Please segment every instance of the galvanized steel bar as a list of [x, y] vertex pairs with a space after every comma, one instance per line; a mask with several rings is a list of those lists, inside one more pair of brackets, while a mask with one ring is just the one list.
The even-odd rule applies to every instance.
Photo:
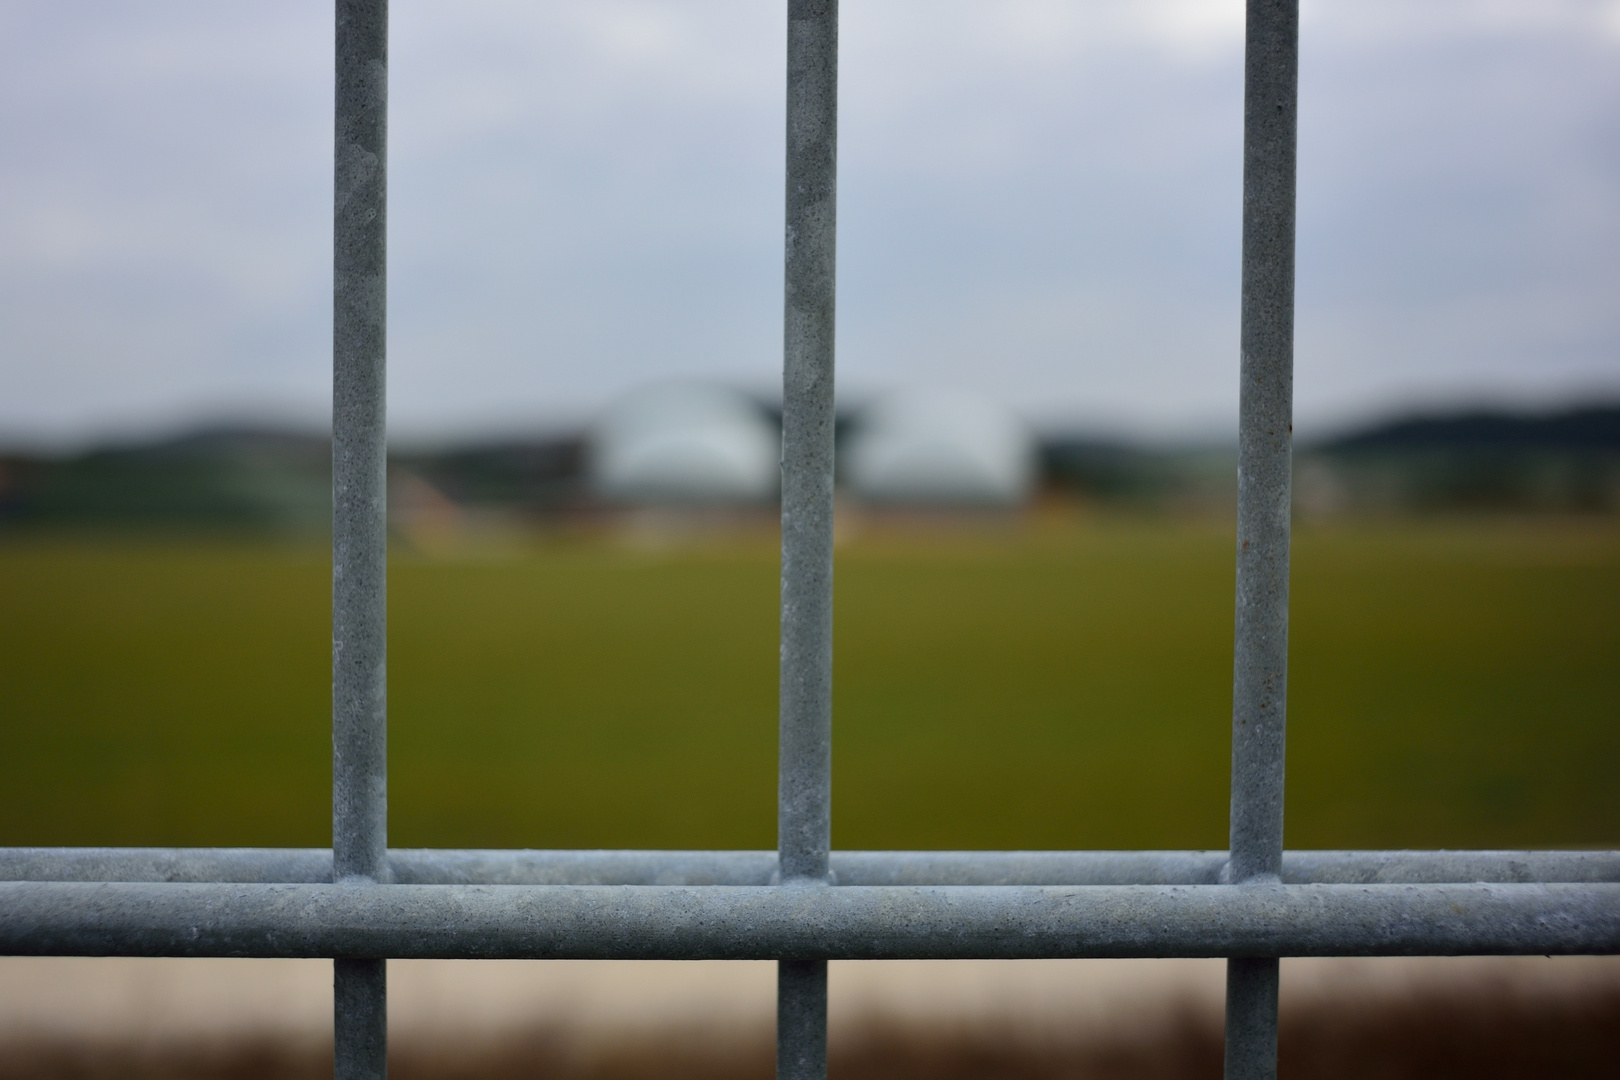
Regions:
[[781, 1078], [824, 1078], [827, 1074], [827, 960], [784, 958], [778, 960], [776, 1077]]
[[[389, 852], [390, 880], [403, 884], [592, 885], [767, 885], [773, 881], [778, 861], [775, 851], [581, 850], [466, 850], [394, 849]], [[832, 851], [829, 865], [840, 885], [1088, 885], [1215, 884], [1221, 882], [1228, 855], [1223, 851]], [[331, 852], [322, 849], [0, 848], [0, 881], [93, 881], [317, 883], [331, 881]], [[1620, 883], [1620, 851], [1333, 851], [1285, 851], [1282, 880], [1290, 884], [1555, 883]]]
[[1521, 954], [1620, 953], [1620, 885], [1268, 885], [1007, 887], [749, 887], [393, 886], [11, 882], [0, 884], [0, 954], [326, 957], [827, 960], [832, 959]]
[[779, 775], [779, 855], [782, 880], [827, 880], [830, 837], [830, 770], [832, 635], [837, 27], [837, 0], [789, 0], [788, 39], [782, 496], [782, 562]]
[[334, 976], [334, 1078], [386, 1076], [387, 1052], [386, 958], [337, 958], [333, 960]]
[[[832, 651], [838, 0], [788, 0], [784, 262], [784, 318], [778, 875], [785, 889], [824, 888], [829, 879]], [[826, 1073], [826, 966], [824, 960], [784, 956], [778, 972], [777, 1077], [781, 1080], [824, 1080]]]
[[[375, 884], [387, 880], [386, 807], [386, 146], [388, 9], [386, 0], [337, 0], [335, 10], [335, 77], [333, 333], [333, 880]], [[342, 959], [334, 965], [335, 1080], [379, 1080], [386, 1075], [386, 975], [384, 959]]]
[[386, 282], [386, 62], [387, 12], [385, 0], [338, 0], [334, 239], [333, 396], [333, 807], [334, 875], [382, 881], [386, 873], [386, 381], [385, 358]]
[[1237, 570], [1231, 812], [1231, 882], [1276, 880], [1281, 873], [1288, 627], [1291, 461], [1295, 86], [1297, 79], [1297, 0], [1250, 0], [1247, 44]]
[[[1239, 887], [1279, 880], [1282, 869], [1290, 534], [1298, 43], [1298, 0], [1247, 0], [1240, 360], [1239, 472], [1230, 881]], [[1276, 1075], [1276, 1007], [1279, 969], [1274, 957], [1232, 960], [1228, 967], [1225, 1067], [1228, 1080], [1272, 1080]]]
[[1227, 960], [1225, 995], [1224, 1054], [1224, 1075], [1229, 1079], [1256, 1080], [1277, 1075], [1278, 1010], [1280, 961], [1276, 956], [1263, 957], [1232, 957]]
[[0, 849], [0, 881], [68, 881], [284, 883], [331, 882], [331, 849], [195, 848], [68, 848], [30, 847]]

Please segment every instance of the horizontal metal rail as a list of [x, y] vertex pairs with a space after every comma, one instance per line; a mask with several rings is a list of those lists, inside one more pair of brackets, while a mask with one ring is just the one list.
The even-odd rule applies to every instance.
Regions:
[[0, 954], [384, 958], [759, 959], [863, 959], [1528, 954], [1606, 954], [1620, 952], [1620, 884], [874, 887], [776, 886], [432, 886], [11, 882], [0, 884]]
[[[393, 849], [387, 853], [392, 880], [403, 885], [767, 885], [774, 884], [778, 857], [774, 851], [581, 850], [468, 850]], [[1225, 851], [833, 851], [830, 862], [836, 883], [853, 886], [948, 885], [1191, 885], [1224, 883]], [[198, 848], [0, 848], [0, 881], [316, 883], [331, 882], [330, 849]], [[1361, 851], [1303, 850], [1284, 853], [1282, 880], [1288, 884], [1594, 883], [1620, 883], [1620, 851]]]

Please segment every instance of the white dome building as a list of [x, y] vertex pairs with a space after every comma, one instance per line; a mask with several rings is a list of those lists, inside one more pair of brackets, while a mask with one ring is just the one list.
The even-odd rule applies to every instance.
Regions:
[[984, 398], [952, 391], [933, 390], [894, 394], [862, 412], [843, 455], [844, 476], [853, 495], [872, 504], [948, 507], [1011, 507], [1027, 500], [1035, 480], [1035, 445], [1031, 433], [1011, 412]]
[[743, 394], [725, 387], [701, 383], [671, 383], [647, 387], [619, 399], [589, 432], [588, 465], [591, 484], [598, 495], [616, 502], [657, 505], [733, 505], [766, 502], [777, 494], [779, 479], [780, 435], [758, 405]]

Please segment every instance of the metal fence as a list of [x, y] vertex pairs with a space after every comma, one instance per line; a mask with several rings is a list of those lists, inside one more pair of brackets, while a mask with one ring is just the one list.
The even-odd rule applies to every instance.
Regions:
[[788, 0], [779, 814], [777, 852], [388, 850], [386, 843], [385, 440], [387, 0], [337, 0], [334, 253], [333, 849], [0, 849], [0, 952], [17, 955], [333, 957], [337, 1080], [369, 1080], [386, 1075], [386, 958], [775, 959], [778, 963], [778, 1077], [795, 1080], [825, 1077], [828, 959], [1217, 956], [1227, 959], [1226, 1076], [1275, 1077], [1279, 956], [1614, 953], [1620, 950], [1620, 852], [1284, 852], [1282, 836], [1288, 611], [1298, 0], [1249, 0], [1246, 33], [1239, 490], [1230, 852], [830, 852], [830, 789], [837, 78], [837, 0]]

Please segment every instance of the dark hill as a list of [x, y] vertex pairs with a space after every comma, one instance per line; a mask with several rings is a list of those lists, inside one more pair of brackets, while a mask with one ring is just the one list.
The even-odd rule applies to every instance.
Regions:
[[1529, 415], [1484, 411], [1442, 416], [1416, 416], [1388, 422], [1321, 444], [1319, 449], [1328, 452], [1377, 450], [1454, 449], [1506, 449], [1584, 451], [1620, 450], [1620, 406], [1597, 406], [1540, 415]]
[[1620, 508], [1620, 407], [1602, 404], [1539, 414], [1487, 411], [1407, 417], [1300, 449], [1295, 488], [1297, 502], [1308, 510], [1348, 509], [1402, 511], [1611, 512]]

